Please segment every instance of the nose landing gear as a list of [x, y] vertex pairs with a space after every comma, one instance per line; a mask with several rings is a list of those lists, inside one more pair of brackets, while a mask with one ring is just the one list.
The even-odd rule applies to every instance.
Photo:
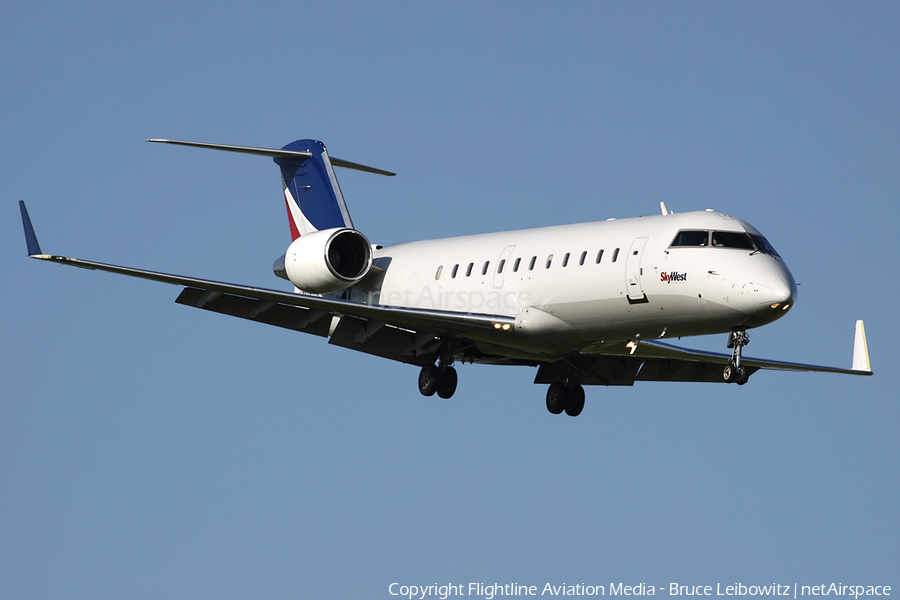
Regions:
[[726, 365], [723, 370], [723, 378], [726, 383], [736, 383], [743, 386], [749, 379], [749, 374], [746, 369], [741, 363], [741, 359], [742, 347], [749, 344], [749, 337], [745, 330], [733, 330], [729, 335], [727, 347], [733, 349], [732, 359]]
[[552, 414], [561, 414], [564, 410], [567, 415], [574, 417], [580, 415], [584, 407], [585, 397], [585, 393], [583, 387], [579, 384], [570, 382], [568, 385], [560, 382], [555, 382], [550, 385], [547, 392], [546, 403], [548, 411]]

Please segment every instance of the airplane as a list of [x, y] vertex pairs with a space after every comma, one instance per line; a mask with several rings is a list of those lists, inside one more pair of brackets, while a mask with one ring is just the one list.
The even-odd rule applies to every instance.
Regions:
[[[807, 371], [872, 376], [863, 321], [856, 321], [851, 368], [840, 368], [744, 357], [742, 351], [749, 341], [747, 331], [775, 321], [793, 309], [798, 286], [782, 257], [758, 230], [736, 217], [710, 210], [673, 214], [661, 203], [661, 215], [426, 240], [385, 247], [372, 243], [354, 226], [336, 178], [334, 166], [390, 176], [394, 173], [329, 156], [323, 142], [305, 138], [276, 149], [159, 139], [145, 141], [271, 157], [280, 169], [292, 243], [272, 267], [275, 275], [293, 284], [293, 291], [258, 288], [132, 268], [42, 253], [24, 202], [19, 203], [30, 258], [183, 286], [176, 303], [328, 338], [328, 343], [419, 367], [418, 391], [425, 396], [452, 397], [458, 385], [455, 362], [537, 367], [534, 383], [547, 385], [546, 406], [551, 414], [580, 415], [585, 403], [584, 385], [631, 386], [637, 381], [745, 383], [758, 370]], [[709, 334], [727, 334], [728, 354], [686, 349], [663, 340]]]

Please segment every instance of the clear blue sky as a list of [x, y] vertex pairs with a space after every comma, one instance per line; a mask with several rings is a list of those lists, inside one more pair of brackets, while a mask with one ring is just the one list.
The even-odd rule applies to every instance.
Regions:
[[[389, 583], [481, 582], [638, 584], [829, 583], [900, 586], [898, 335], [897, 237], [900, 188], [900, 9], [896, 3], [602, 3], [6, 2], [0, 8], [0, 216], [3, 280], [0, 308], [0, 598], [389, 598]], [[801, 285], [798, 305], [785, 319], [752, 333], [747, 355], [849, 367], [854, 319], [866, 319], [874, 378], [760, 372], [744, 387], [704, 384], [645, 384], [627, 388], [588, 388], [585, 412], [577, 419], [550, 416], [531, 368], [462, 366], [457, 394], [449, 402], [417, 394], [417, 369], [332, 347], [315, 338], [175, 305], [179, 288], [27, 260], [16, 202], [25, 199], [46, 252], [247, 284], [281, 287], [270, 266], [290, 242], [277, 169], [268, 159], [143, 143], [149, 136], [276, 147], [307, 136], [324, 140], [332, 155], [398, 172], [394, 179], [341, 170], [339, 177], [356, 226], [377, 243], [658, 213], [660, 200], [676, 211], [712, 208], [739, 216], [760, 229], [781, 252]], [[724, 351], [725, 335], [682, 344]]]

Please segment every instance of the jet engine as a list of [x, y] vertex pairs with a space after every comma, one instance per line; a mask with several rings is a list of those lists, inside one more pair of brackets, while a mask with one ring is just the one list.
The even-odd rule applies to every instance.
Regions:
[[346, 228], [334, 228], [309, 233], [294, 240], [284, 255], [274, 262], [273, 270], [276, 275], [291, 282], [297, 288], [308, 293], [319, 294], [334, 292], [348, 288], [362, 279], [368, 272], [372, 263], [372, 248], [366, 237], [357, 230]]

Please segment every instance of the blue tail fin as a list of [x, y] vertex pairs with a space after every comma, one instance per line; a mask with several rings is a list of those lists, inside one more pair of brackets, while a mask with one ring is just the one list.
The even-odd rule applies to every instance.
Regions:
[[309, 153], [309, 158], [296, 155], [284, 157], [275, 157], [274, 162], [280, 166], [292, 239], [314, 231], [340, 227], [354, 228], [324, 143], [313, 140], [298, 140], [282, 148], [287, 151]]

